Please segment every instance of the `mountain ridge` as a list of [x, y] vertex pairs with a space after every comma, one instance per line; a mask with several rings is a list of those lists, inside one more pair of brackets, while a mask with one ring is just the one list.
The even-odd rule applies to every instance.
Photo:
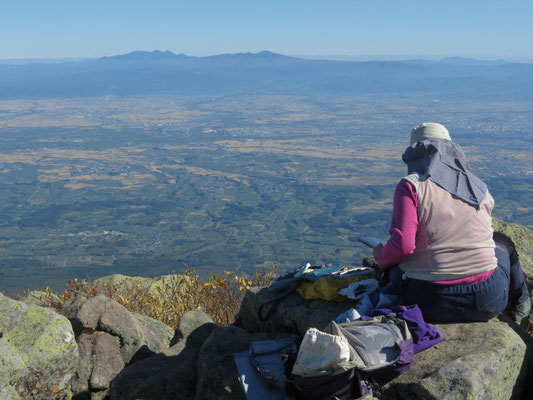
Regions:
[[346, 94], [383, 94], [391, 97], [404, 96], [410, 94], [455, 98], [533, 100], [533, 64], [488, 62], [457, 58], [436, 61], [416, 60], [394, 61], [357, 61], [311, 60], [270, 52], [223, 54], [201, 57], [156, 50], [151, 52], [136, 51], [125, 54], [84, 61], [49, 64], [0, 64], [0, 98], [4, 99], [105, 96], [111, 94], [121, 96], [167, 94], [281, 94], [285, 95]]

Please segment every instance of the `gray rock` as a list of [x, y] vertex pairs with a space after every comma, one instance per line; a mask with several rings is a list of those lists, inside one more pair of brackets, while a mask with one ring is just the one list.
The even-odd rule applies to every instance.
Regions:
[[493, 399], [519, 399], [528, 392], [527, 383], [531, 384], [533, 375], [533, 339], [503, 315], [500, 320], [493, 319], [486, 323], [440, 324], [438, 328], [446, 335], [444, 341], [416, 355], [414, 364], [409, 370], [385, 386], [379, 398], [383, 400], [400, 399], [404, 400], [419, 399], [437, 399], [441, 400], [468, 399], [476, 400]]
[[[269, 304], [265, 304], [275, 299], [278, 294], [265, 288], [254, 287], [247, 291], [236, 319], [236, 325], [251, 332], [283, 332], [296, 333], [302, 338], [309, 327], [313, 327], [322, 330], [340, 314], [353, 307], [353, 303], [338, 303], [319, 300], [308, 301], [295, 292], [279, 301], [274, 301]], [[259, 315], [259, 310], [262, 304], [266, 305], [260, 310], [263, 317], [271, 313], [263, 322]]]
[[92, 362], [93, 366], [89, 382], [91, 390], [103, 390], [108, 388], [111, 381], [124, 367], [125, 364], [120, 356], [120, 344], [118, 338], [105, 332], [95, 332], [92, 336], [93, 343], [92, 352]]
[[186, 339], [173, 348], [182, 350], [178, 354], [172, 355], [160, 353], [144, 359], [127, 366], [111, 383], [110, 390], [110, 400], [126, 400], [139, 398], [145, 400], [176, 399], [188, 400], [194, 398], [196, 390], [197, 373], [196, 366], [200, 349], [202, 345], [216, 327], [216, 324], [208, 323], [199, 327], [188, 335]]
[[128, 311], [121, 305], [111, 300], [109, 300], [104, 311], [101, 315], [97, 326], [98, 330], [109, 333], [119, 338], [121, 345], [121, 351], [122, 357], [125, 363], [129, 362], [135, 354], [145, 343], [142, 326], [138, 321], [133, 314]]
[[213, 323], [213, 320], [205, 313], [201, 311], [187, 311], [180, 319], [178, 329], [182, 337], [184, 338], [188, 337], [190, 333], [194, 331], [201, 326], [207, 323]]
[[494, 218], [493, 221], [493, 229], [509, 236], [513, 241], [516, 247], [524, 271], [528, 277], [533, 278], [533, 231], [521, 225], [507, 222]]
[[108, 394], [109, 396], [109, 389], [104, 389], [106, 390], [95, 391], [97, 392], [91, 392], [90, 396], [90, 400], [105, 400], [109, 399]]
[[153, 278], [139, 277], [135, 277], [119, 274], [112, 274], [94, 280], [94, 284], [103, 290], [107, 287], [112, 287], [119, 290], [124, 291], [132, 291], [136, 288], [145, 289], [149, 288], [153, 281]]
[[174, 290], [178, 290], [182, 293], [186, 290], [188, 282], [190, 278], [186, 275], [174, 274], [164, 275], [153, 278], [139, 277], [132, 277], [119, 274], [112, 274], [95, 280], [94, 283], [99, 287], [104, 289], [112, 287], [116, 290], [127, 293], [134, 293], [138, 291], [146, 292], [160, 300], [169, 300], [165, 289], [172, 288], [170, 296], [171, 298], [175, 295]]
[[197, 384], [196, 399], [200, 400], [223, 399], [247, 399], [241, 388], [237, 379], [237, 371], [232, 354], [236, 352], [247, 351], [254, 335], [249, 333], [242, 329], [235, 326], [229, 327], [220, 327], [214, 330], [210, 337], [205, 341], [200, 351], [198, 362], [198, 370], [199, 374]]
[[62, 310], [63, 315], [68, 317], [77, 335], [86, 330], [100, 330], [111, 334], [118, 337], [121, 342], [121, 349], [122, 357], [125, 363], [129, 362], [138, 349], [143, 345], [143, 334], [141, 325], [133, 315], [122, 306], [111, 299], [101, 295], [91, 298], [86, 298], [82, 296], [77, 296], [72, 300], [65, 304]]
[[161, 322], [148, 317], [132, 313], [110, 298], [100, 295], [93, 298], [86, 298], [78, 296], [66, 303], [62, 310], [62, 314], [68, 317], [78, 336], [85, 330], [91, 331], [96, 330], [106, 332], [119, 338], [121, 345], [121, 353], [124, 363], [130, 362], [133, 356], [143, 347], [150, 351], [146, 354], [151, 354], [167, 349], [174, 334], [173, 330]]
[[[531, 302], [533, 305], [533, 231], [525, 227], [518, 224], [510, 223], [494, 218], [493, 221], [493, 229], [509, 236], [513, 241], [519, 256], [522, 267], [527, 277], [527, 281], [529, 289]], [[522, 326], [527, 330], [533, 330], [533, 307], [527, 320], [523, 321]]]
[[61, 299], [57, 294], [53, 293], [48, 293], [45, 291], [39, 291], [36, 290], [32, 291], [26, 292], [24, 296], [16, 299], [27, 304], [31, 304], [39, 306], [43, 306], [47, 307], [56, 304], [61, 304]]
[[0, 387], [0, 398], [4, 400], [20, 400], [21, 398], [20, 396], [12, 386], [4, 386]]
[[78, 347], [75, 342], [73, 329], [67, 319], [50, 309], [27, 304], [13, 300], [0, 294], [0, 393], [3, 399], [31, 398], [38, 399], [69, 398], [71, 394], [70, 389], [70, 383], [74, 375], [78, 360]]
[[163, 352], [168, 353], [168, 349], [171, 344], [171, 341], [175, 334], [174, 330], [162, 322], [153, 318], [136, 313], [132, 313], [133, 315], [141, 325], [145, 344], [146, 348], [153, 352]]
[[72, 392], [77, 394], [84, 393], [89, 393], [89, 382], [91, 375], [93, 366], [92, 361], [92, 356], [93, 342], [91, 333], [83, 333], [77, 337], [78, 348], [79, 352], [79, 360], [75, 375], [72, 381]]
[[247, 399], [237, 379], [237, 370], [232, 353], [247, 351], [251, 342], [261, 340], [280, 338], [288, 335], [286, 334], [274, 334], [258, 333], [252, 334], [236, 326], [217, 327], [204, 343], [200, 351], [198, 359], [198, 375], [196, 399], [200, 400]]
[[80, 395], [88, 395], [91, 399], [103, 398], [107, 396], [110, 383], [124, 367], [127, 363], [133, 363], [159, 352], [174, 353], [169, 349], [170, 341], [174, 334], [173, 330], [161, 322], [142, 315], [130, 312], [122, 306], [109, 298], [100, 295], [93, 298], [87, 298], [80, 296], [72, 299], [63, 307], [62, 312], [71, 321], [76, 333], [80, 351], [80, 360], [73, 383], [74, 394]]
[[104, 312], [109, 299], [104, 296], [100, 295], [90, 299], [82, 296], [75, 296], [66, 303], [62, 308], [61, 313], [69, 319], [77, 337], [84, 330], [95, 330], [102, 313]]

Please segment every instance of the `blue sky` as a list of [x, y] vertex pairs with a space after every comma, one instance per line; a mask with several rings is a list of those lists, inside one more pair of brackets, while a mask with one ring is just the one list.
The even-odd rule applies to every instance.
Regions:
[[199, 56], [224, 53], [270, 51], [291, 55], [305, 55], [452, 56], [533, 60], [533, 1], [529, 0], [424, 0], [334, 0], [330, 1], [268, 0], [256, 1], [208, 0], [149, 0], [68, 0], [0, 0], [0, 57], [96, 57], [126, 53], [135, 50], [165, 50]]

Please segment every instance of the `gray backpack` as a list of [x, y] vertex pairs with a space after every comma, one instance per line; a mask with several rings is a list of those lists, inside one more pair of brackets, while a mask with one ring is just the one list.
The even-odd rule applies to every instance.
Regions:
[[347, 339], [350, 347], [350, 360], [336, 364], [333, 368], [326, 371], [316, 371], [316, 376], [292, 376], [290, 380], [292, 392], [297, 399], [316, 400], [333, 399], [338, 400], [347, 399], [372, 393], [374, 388], [385, 383], [409, 369], [414, 359], [413, 341], [405, 320], [389, 315], [381, 315], [369, 319], [339, 324], [332, 321], [325, 331], [330, 334], [341, 336]]

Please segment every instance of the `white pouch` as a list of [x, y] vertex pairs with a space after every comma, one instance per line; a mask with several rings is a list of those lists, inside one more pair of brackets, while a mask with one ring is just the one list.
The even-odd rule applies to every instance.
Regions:
[[299, 349], [296, 361], [293, 367], [292, 373], [301, 376], [316, 376], [320, 374], [320, 371], [324, 371], [340, 362], [345, 362], [350, 360], [350, 351], [347, 339], [341, 336], [331, 335], [320, 331], [315, 328], [309, 328], [306, 333], [303, 339]]

